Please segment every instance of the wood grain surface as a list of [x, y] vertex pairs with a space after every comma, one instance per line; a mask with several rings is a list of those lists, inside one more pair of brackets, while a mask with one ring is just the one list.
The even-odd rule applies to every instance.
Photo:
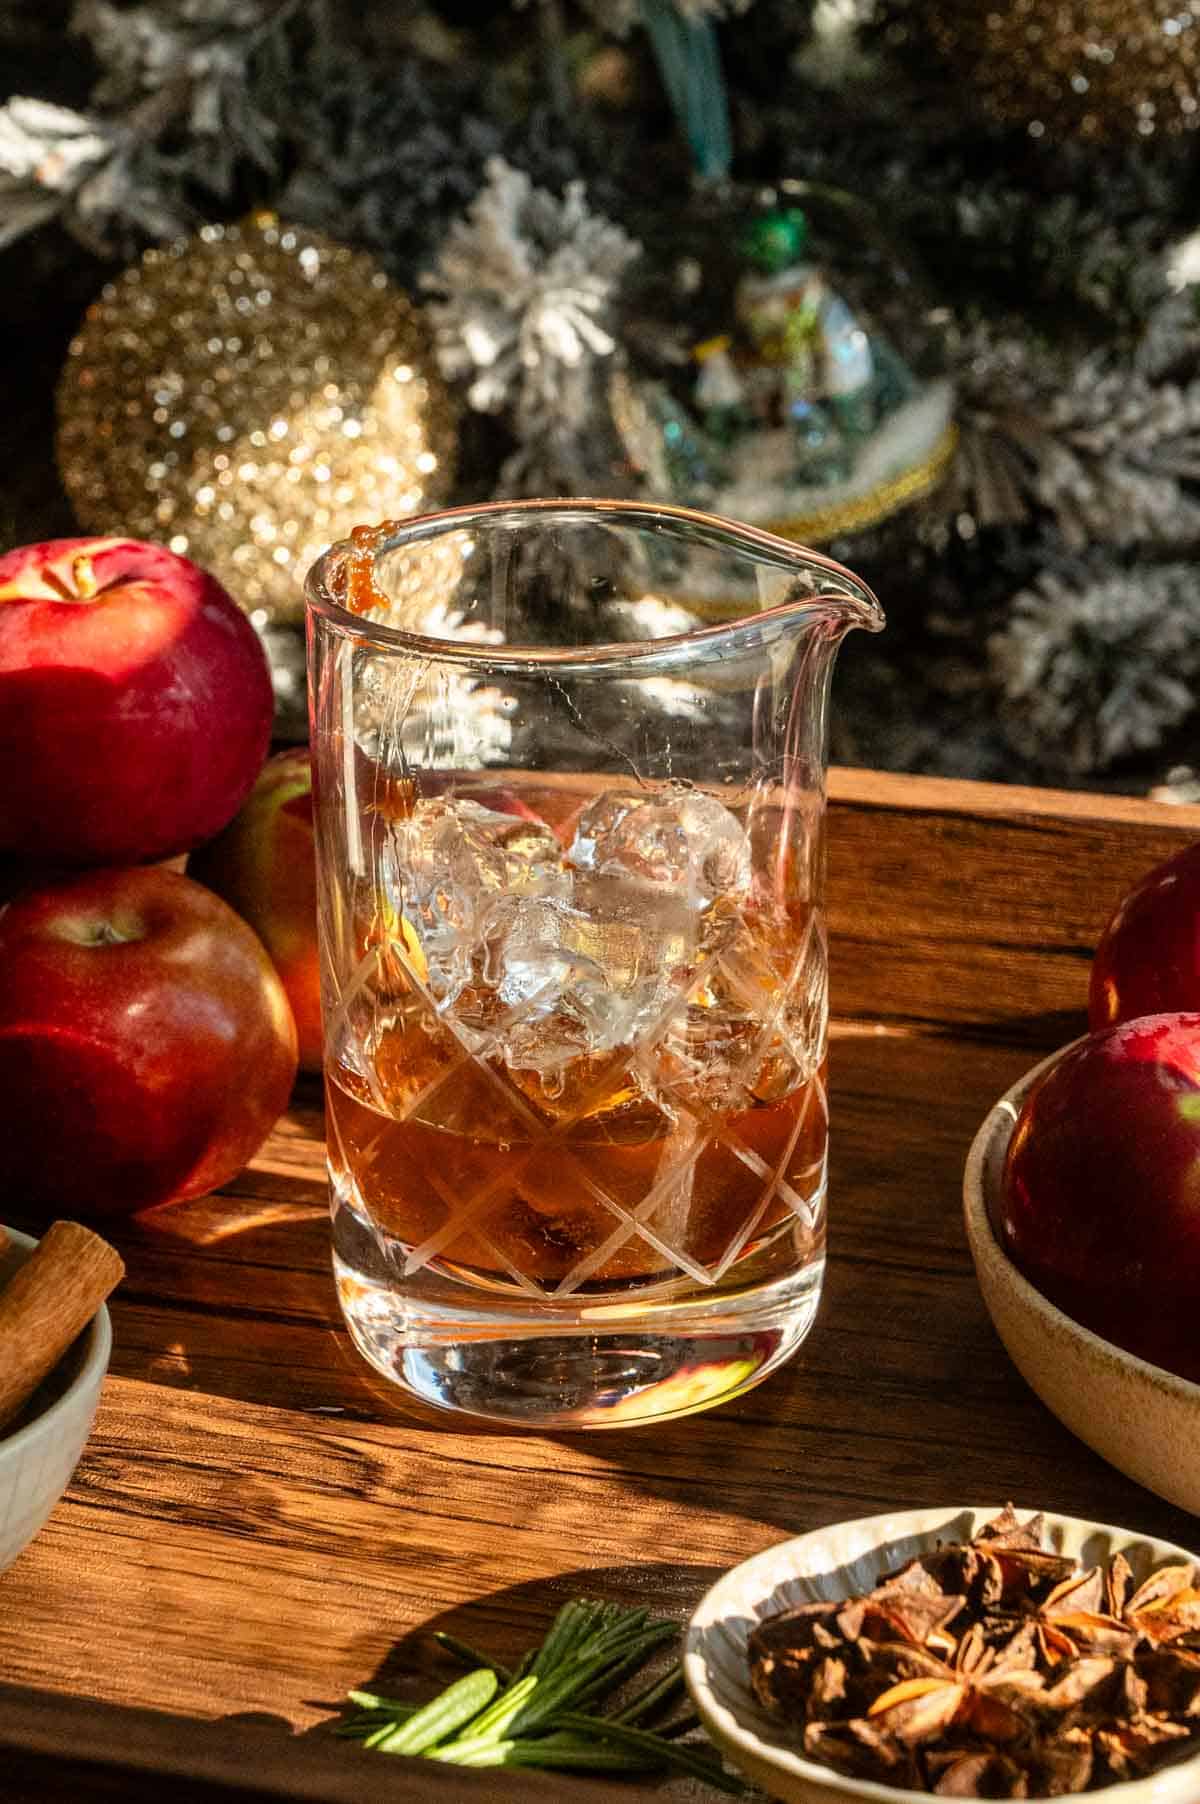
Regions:
[[[830, 1264], [818, 1324], [792, 1364], [731, 1406], [654, 1428], [588, 1435], [497, 1432], [435, 1414], [384, 1385], [348, 1346], [330, 1278], [319, 1092], [304, 1088], [257, 1160], [225, 1194], [123, 1224], [116, 1237], [129, 1273], [113, 1304], [115, 1352], [95, 1430], [71, 1488], [41, 1535], [0, 1583], [0, 1764], [6, 1797], [403, 1799], [639, 1796], [650, 1789], [504, 1774], [474, 1783], [423, 1763], [375, 1759], [329, 1740], [327, 1726], [345, 1690], [383, 1679], [402, 1695], [426, 1696], [433, 1674], [451, 1676], [429, 1634], [443, 1626], [508, 1658], [539, 1637], [561, 1599], [586, 1591], [685, 1616], [721, 1569], [787, 1535], [881, 1509], [1002, 1501], [1093, 1517], [1196, 1546], [1200, 1525], [1110, 1469], [1046, 1413], [1009, 1363], [984, 1313], [960, 1227], [960, 1176], [969, 1141], [992, 1100], [1045, 1051], [1082, 1031], [1090, 949], [1120, 891], [1158, 859], [1200, 835], [1200, 809], [841, 771], [831, 777], [829, 876], [833, 1003]], [[685, 1782], [663, 1795], [707, 1797]], [[0, 1212], [28, 1227], [14, 1198]]]

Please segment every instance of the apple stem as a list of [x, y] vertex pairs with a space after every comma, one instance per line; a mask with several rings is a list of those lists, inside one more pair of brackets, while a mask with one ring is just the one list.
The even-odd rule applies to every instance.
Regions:
[[62, 600], [72, 602], [92, 600], [100, 589], [91, 557], [84, 553], [75, 555], [71, 562], [71, 572], [69, 581], [54, 565], [47, 565], [42, 572], [43, 580]]
[[139, 923], [126, 923], [126, 930], [107, 919], [84, 919], [65, 920], [58, 929], [59, 937], [88, 948], [119, 946], [145, 937]]
[[96, 577], [94, 566], [91, 557], [86, 554], [79, 554], [73, 559], [72, 572], [76, 594], [79, 599], [88, 600], [95, 596], [100, 587]]

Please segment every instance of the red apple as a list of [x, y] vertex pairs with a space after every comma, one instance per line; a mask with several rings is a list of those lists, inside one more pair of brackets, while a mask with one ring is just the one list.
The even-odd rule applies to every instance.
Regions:
[[301, 1068], [311, 1071], [321, 1070], [322, 1040], [319, 965], [316, 935], [316, 882], [310, 760], [307, 748], [297, 748], [268, 759], [241, 811], [217, 838], [191, 856], [188, 873], [217, 892], [251, 925], [267, 949], [284, 986], [296, 1022]]
[[1010, 1142], [994, 1229], [1020, 1271], [1065, 1313], [1110, 1341], [1183, 1376], [1200, 1380], [1200, 1014], [1169, 1013], [1143, 1017], [1091, 1035], [1067, 1050], [1037, 1082], [1023, 1105]]
[[1200, 1010], [1200, 841], [1155, 867], [1123, 898], [1105, 926], [1093, 960], [1089, 993], [1089, 1022], [1093, 1030], [1145, 1014], [1167, 1011]]
[[43, 862], [76, 865], [132, 863], [166, 858], [216, 833], [237, 811], [266, 755], [274, 709], [268, 662], [252, 626], [218, 583], [192, 563], [156, 545], [114, 538], [60, 540], [31, 545], [0, 556], [0, 850]]
[[46, 889], [21, 895], [0, 912], [0, 1194], [42, 1214], [117, 1215], [206, 1193], [229, 1181], [253, 1155], [288, 1102], [297, 1064], [295, 1030], [288, 1004], [270, 959], [250, 928], [219, 898], [185, 876], [158, 867], [84, 873]]

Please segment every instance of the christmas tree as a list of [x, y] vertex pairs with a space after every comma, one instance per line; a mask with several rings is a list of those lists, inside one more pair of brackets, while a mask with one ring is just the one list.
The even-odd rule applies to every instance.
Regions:
[[[115, 308], [136, 299], [117, 279], [147, 252], [261, 212], [368, 259], [379, 280], [420, 311], [431, 395], [444, 383], [458, 404], [454, 457], [438, 420], [428, 498], [634, 493], [727, 511], [820, 543], [875, 585], [889, 612], [889, 633], [848, 655], [840, 674], [834, 755], [890, 769], [1187, 795], [1200, 758], [1195, 697], [1200, 661], [1200, 240], [1192, 202], [1200, 103], [1200, 7], [1183, 0], [552, 0], [392, 5], [375, 0], [82, 0], [73, 6], [0, 0], [0, 305], [10, 347], [2, 535], [11, 544], [73, 530], [71, 464], [55, 457], [56, 417], [76, 406], [62, 365], [84, 309], [112, 282]], [[283, 700], [297, 685], [293, 628], [269, 617]], [[181, 492], [148, 456], [143, 487], [155, 507]], [[255, 557], [279, 526], [262, 511], [254, 528]], [[189, 545], [203, 562], [205, 521], [197, 517]]]

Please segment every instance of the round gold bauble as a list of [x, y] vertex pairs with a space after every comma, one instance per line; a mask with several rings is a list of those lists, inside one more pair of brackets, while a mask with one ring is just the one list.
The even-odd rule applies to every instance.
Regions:
[[1147, 137], [1193, 129], [1200, 123], [1200, 0], [919, 0], [903, 13], [903, 31], [910, 37], [928, 32], [958, 78], [995, 118], [1024, 126], [1036, 137], [1096, 140]]
[[190, 239], [152, 251], [101, 292], [74, 339], [58, 388], [58, 461], [64, 485], [84, 528], [158, 540], [211, 570], [259, 623], [295, 620], [303, 614], [302, 578], [319, 552], [356, 526], [414, 513], [444, 500], [452, 481], [456, 438], [453, 404], [434, 364], [431, 335], [422, 315], [368, 256], [267, 214], [240, 223], [206, 227]]

